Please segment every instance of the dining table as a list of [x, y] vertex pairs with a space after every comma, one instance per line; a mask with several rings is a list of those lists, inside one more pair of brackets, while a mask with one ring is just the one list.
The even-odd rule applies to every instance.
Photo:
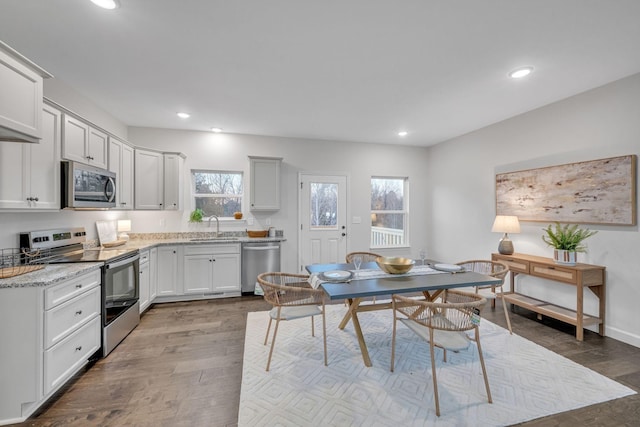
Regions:
[[[392, 302], [382, 301], [369, 304], [362, 304], [368, 297], [389, 296], [393, 294], [408, 294], [415, 293], [429, 301], [435, 301], [446, 289], [496, 285], [500, 283], [500, 279], [470, 271], [451, 272], [447, 271], [439, 271], [428, 267], [416, 268], [405, 274], [388, 274], [379, 269], [375, 262], [361, 264], [360, 270], [356, 270], [353, 264], [342, 263], [322, 264], [312, 264], [305, 267], [311, 275], [311, 280], [317, 280], [318, 286], [324, 290], [330, 300], [346, 300], [348, 304], [348, 309], [339, 325], [339, 329], [343, 330], [350, 321], [352, 322], [365, 366], [371, 367], [372, 365], [358, 316], [358, 313], [380, 310], [392, 309]], [[335, 271], [340, 272], [348, 271], [352, 273], [348, 280], [336, 281], [327, 280], [323, 273]], [[428, 265], [436, 265], [433, 261]]]

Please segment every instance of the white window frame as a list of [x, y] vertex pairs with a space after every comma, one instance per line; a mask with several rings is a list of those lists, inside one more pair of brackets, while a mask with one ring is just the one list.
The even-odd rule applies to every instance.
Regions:
[[405, 176], [371, 176], [370, 183], [370, 197], [372, 189], [371, 181], [375, 179], [394, 180], [403, 180], [403, 209], [399, 210], [377, 210], [371, 209], [371, 218], [373, 219], [374, 215], [383, 214], [401, 214], [403, 217], [403, 227], [402, 242], [397, 244], [379, 244], [374, 241], [374, 229], [372, 224], [370, 227], [370, 245], [371, 249], [399, 248], [410, 247], [409, 236], [409, 178]]
[[[236, 197], [240, 199], [241, 210], [245, 204], [245, 189], [244, 174], [242, 171], [224, 170], [194, 169], [191, 169], [191, 198], [193, 205], [193, 209], [197, 207], [196, 198], [225, 198]], [[196, 183], [195, 174], [198, 173], [202, 173], [215, 175], [216, 174], [230, 174], [239, 175], [242, 185], [242, 194], [238, 195], [237, 194], [207, 193], [201, 194], [196, 192]], [[219, 220], [235, 220], [232, 214], [229, 216], [219, 216]], [[213, 215], [206, 215], [205, 211], [205, 218], [211, 218]]]

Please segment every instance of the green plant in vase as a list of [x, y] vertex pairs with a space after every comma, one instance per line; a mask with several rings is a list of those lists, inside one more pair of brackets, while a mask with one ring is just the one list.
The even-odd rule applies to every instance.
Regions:
[[586, 247], [583, 242], [598, 232], [587, 229], [581, 228], [576, 224], [561, 224], [557, 222], [543, 229], [544, 233], [542, 239], [546, 244], [554, 248], [554, 259], [557, 263], [571, 265], [576, 265], [576, 252], [586, 252]]

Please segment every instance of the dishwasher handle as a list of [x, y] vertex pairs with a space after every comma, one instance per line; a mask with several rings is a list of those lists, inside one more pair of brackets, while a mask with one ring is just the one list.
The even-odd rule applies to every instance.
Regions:
[[243, 247], [243, 251], [262, 251], [269, 250], [278, 249], [281, 247], [277, 246], [265, 246], [253, 247], [249, 246], [247, 247]]

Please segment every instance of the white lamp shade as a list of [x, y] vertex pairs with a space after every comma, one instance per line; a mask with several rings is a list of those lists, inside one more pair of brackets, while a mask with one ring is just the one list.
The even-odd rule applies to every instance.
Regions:
[[492, 232], [515, 233], [520, 233], [520, 225], [517, 216], [511, 216], [497, 215], [493, 224]]
[[117, 223], [117, 231], [120, 232], [126, 232], [131, 231], [131, 220], [118, 220]]

